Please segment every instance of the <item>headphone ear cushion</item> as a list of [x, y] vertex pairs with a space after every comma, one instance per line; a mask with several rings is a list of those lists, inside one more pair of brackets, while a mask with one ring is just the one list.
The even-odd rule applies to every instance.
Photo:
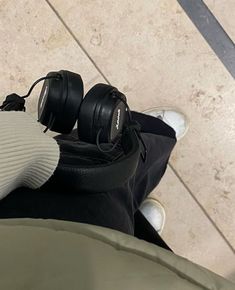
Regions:
[[83, 100], [82, 104], [80, 108], [78, 120], [78, 134], [81, 140], [91, 143], [95, 143], [97, 132], [97, 128], [102, 127], [101, 120], [103, 118], [98, 118], [102, 104], [107, 95], [116, 89], [116, 88], [106, 84], [97, 84], [90, 89]]
[[83, 83], [80, 75], [67, 71], [50, 72], [47, 76], [55, 76], [55, 78], [46, 80], [44, 84], [40, 95], [38, 107], [38, 118], [39, 122], [48, 127], [50, 130], [64, 134], [70, 133], [74, 126], [78, 117], [79, 109], [83, 99], [84, 92]]

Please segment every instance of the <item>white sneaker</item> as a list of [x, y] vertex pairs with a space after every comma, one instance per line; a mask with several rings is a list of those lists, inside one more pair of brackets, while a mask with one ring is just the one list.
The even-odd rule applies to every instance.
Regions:
[[165, 211], [163, 206], [156, 200], [152, 198], [147, 198], [141, 205], [139, 209], [140, 209], [141, 212], [152, 226], [158, 233], [159, 235], [162, 233], [165, 223]]
[[172, 107], [156, 107], [143, 111], [142, 113], [156, 117], [160, 119], [175, 130], [177, 140], [181, 139], [187, 132], [189, 126], [188, 124], [189, 122], [187, 116], [183, 113], [177, 109]]

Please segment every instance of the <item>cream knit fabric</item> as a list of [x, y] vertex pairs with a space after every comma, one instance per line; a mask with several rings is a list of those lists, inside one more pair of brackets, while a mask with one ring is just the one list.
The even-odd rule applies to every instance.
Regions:
[[42, 127], [39, 124], [32, 116], [25, 112], [17, 111], [13, 111], [9, 112], [5, 111], [1, 111], [0, 114], [0, 200], [15, 189], [22, 186], [28, 187], [34, 189], [41, 187], [52, 175], [58, 165], [60, 154], [59, 146], [55, 140], [43, 133]]

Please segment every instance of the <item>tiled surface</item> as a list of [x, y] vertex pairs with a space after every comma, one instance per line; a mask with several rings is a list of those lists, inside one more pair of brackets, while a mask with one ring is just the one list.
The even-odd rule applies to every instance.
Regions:
[[234, 19], [235, 9], [235, 4], [234, 0], [204, 0], [204, 1], [208, 7], [223, 27], [234, 43], [235, 41], [235, 23]]
[[[22, 95], [26, 93], [33, 82], [38, 78], [45, 75], [50, 71], [66, 69], [80, 73], [84, 80], [86, 91], [93, 84], [102, 79], [94, 67], [77, 45], [49, 7], [47, 3], [43, 1], [0, 1], [0, 35], [1, 51], [0, 72], [1, 76], [0, 80], [1, 92], [0, 101], [4, 100], [6, 95], [15, 92]], [[38, 85], [33, 92], [27, 101], [29, 110], [32, 113], [37, 110], [37, 98], [42, 86]]]
[[[235, 164], [235, 131], [233, 114], [235, 110], [234, 97], [235, 90], [234, 81], [179, 6], [175, 0], [164, 1], [160, 0], [147, 2], [143, 0], [118, 2], [108, 1], [71, 1], [53, 0], [51, 2], [91, 57], [111, 82], [126, 93], [131, 107], [137, 110], [143, 110], [153, 106], [164, 105], [171, 105], [179, 107], [186, 112], [191, 121], [189, 133], [177, 146], [171, 160], [175, 169], [231, 244], [235, 247], [235, 238], [232, 231], [235, 224], [234, 204]], [[103, 81], [96, 69], [66, 30], [46, 1], [15, 1], [0, 1], [1, 76], [0, 83], [2, 91], [1, 96], [13, 91], [23, 94], [33, 80], [52, 70], [67, 69], [80, 73], [85, 81], [86, 91], [94, 83]], [[155, 192], [165, 206], [168, 214], [164, 237], [176, 252], [220, 274], [235, 280], [234, 254], [183, 186], [178, 178], [169, 169], [162, 182]], [[29, 103], [31, 112], [35, 113], [38, 88]]]
[[166, 215], [166, 222], [163, 234], [163, 239], [167, 241], [168, 245], [174, 250], [176, 254], [183, 256], [188, 259], [193, 260], [194, 262], [212, 270], [217, 273], [224, 276], [235, 276], [231, 270], [235, 268], [235, 259], [231, 259], [233, 254], [230, 248], [224, 244], [224, 241], [219, 234], [214, 228], [210, 221], [206, 218], [203, 212], [186, 190], [183, 185], [179, 183], [173, 171], [169, 166], [159, 187], [156, 188], [150, 195], [160, 201], [164, 205], [168, 205], [165, 207]]
[[[146, 5], [146, 1], [126, 1], [121, 4], [108, 1], [84, 1], [75, 0], [68, 2], [60, 0], [52, 0], [51, 2], [85, 48], [110, 81], [126, 93], [133, 108], [140, 110], [159, 105], [171, 105], [179, 107], [189, 116], [191, 122], [189, 133], [177, 147], [173, 155], [172, 164], [211, 217], [231, 245], [235, 248], [235, 236], [233, 230], [235, 223], [235, 190], [235, 132], [234, 121], [235, 103], [234, 99], [235, 87], [234, 81], [208, 45], [175, 0], [151, 2]], [[80, 28], [86, 26], [86, 33]]]

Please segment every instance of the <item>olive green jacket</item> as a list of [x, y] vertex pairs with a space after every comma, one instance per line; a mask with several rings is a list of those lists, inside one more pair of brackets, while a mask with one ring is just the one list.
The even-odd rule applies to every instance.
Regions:
[[94, 289], [103, 290], [143, 290], [154, 289], [175, 290], [218, 289], [235, 290], [235, 285], [221, 277], [187, 260], [161, 248], [120, 232], [100, 227], [84, 224], [54, 220], [28, 219], [2, 219], [0, 223], [0, 290], [37, 290], [41, 289], [56, 290], [73, 290], [77, 289], [88, 290]]

